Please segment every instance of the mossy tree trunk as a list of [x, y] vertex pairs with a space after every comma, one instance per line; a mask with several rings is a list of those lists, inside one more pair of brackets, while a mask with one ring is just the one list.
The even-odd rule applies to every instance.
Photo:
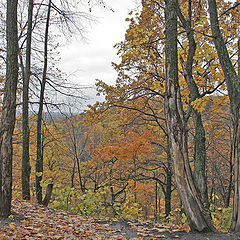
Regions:
[[233, 162], [234, 170], [233, 168], [234, 176], [234, 188], [233, 211], [232, 220], [231, 231], [236, 232], [240, 232], [240, 179], [239, 148], [240, 144], [239, 143], [240, 140], [239, 135], [239, 120], [240, 98], [240, 83], [239, 74], [237, 74], [231, 61], [222, 33], [221, 34], [218, 18], [217, 7], [216, 0], [208, 0], [209, 9], [211, 26], [212, 31], [213, 39], [218, 55], [219, 60], [225, 76], [228, 92], [229, 97], [230, 101], [231, 117], [233, 129], [232, 140]]

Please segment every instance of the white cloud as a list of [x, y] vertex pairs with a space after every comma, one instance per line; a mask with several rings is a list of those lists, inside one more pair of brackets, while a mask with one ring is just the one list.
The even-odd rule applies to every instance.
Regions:
[[100, 79], [108, 83], [114, 83], [116, 76], [116, 72], [112, 69], [111, 62], [114, 61], [118, 61], [116, 54], [116, 50], [113, 46], [124, 39], [124, 35], [128, 25], [125, 21], [129, 11], [136, 7], [136, 4], [134, 0], [109, 0], [107, 4], [114, 9], [114, 13], [98, 7], [92, 10], [92, 14], [97, 17], [99, 22], [91, 27], [87, 36], [89, 40], [88, 44], [75, 40], [69, 45], [62, 47], [60, 51], [61, 53], [61, 66], [62, 70], [68, 73], [75, 72], [71, 77], [72, 81], [76, 82], [83, 85], [92, 85], [95, 83], [95, 79]]

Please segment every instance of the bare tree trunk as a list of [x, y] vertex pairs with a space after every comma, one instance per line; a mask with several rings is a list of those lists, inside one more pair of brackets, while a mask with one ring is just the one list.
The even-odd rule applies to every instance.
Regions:
[[80, 164], [80, 160], [76, 154], [76, 159], [78, 172], [79, 178], [79, 182], [82, 194], [83, 193], [85, 192], [85, 187], [83, 183], [82, 178]]
[[[233, 143], [231, 140], [231, 148], [230, 153], [229, 166], [230, 164], [229, 171], [229, 181], [227, 189], [227, 193], [226, 196], [224, 200], [224, 207], [227, 208], [229, 207], [232, 190], [233, 182], [233, 167], [234, 169], [233, 162]], [[231, 138], [232, 140], [232, 137]]]
[[11, 209], [12, 189], [12, 137], [15, 123], [16, 109], [16, 93], [18, 78], [18, 53], [17, 14], [17, 0], [8, 0], [7, 3], [6, 35], [7, 37], [7, 57], [6, 74], [6, 78], [4, 92], [3, 107], [1, 111], [0, 120], [0, 217], [7, 218], [10, 214]]
[[[203, 125], [201, 113], [192, 108], [195, 131], [194, 142], [194, 174], [193, 174], [196, 187], [202, 202], [207, 211], [209, 207], [208, 192], [207, 188], [206, 165], [206, 145], [205, 130]], [[190, 96], [191, 102], [196, 100], [196, 99], [200, 98], [200, 94], [197, 85], [194, 80], [192, 74], [192, 70], [194, 58], [196, 50], [196, 44], [192, 27], [192, 1], [190, 0], [188, 8], [188, 19], [185, 18], [181, 11], [180, 7], [178, 5], [178, 15], [181, 22], [183, 26], [186, 31], [189, 45], [187, 60], [185, 64], [182, 58], [181, 59], [183, 66], [184, 72], [184, 76], [190, 91]]]
[[214, 43], [217, 51], [219, 60], [225, 76], [228, 92], [229, 97], [230, 99], [231, 115], [233, 127], [233, 137], [232, 143], [233, 149], [234, 179], [234, 192], [233, 207], [232, 224], [230, 230], [236, 232], [240, 232], [240, 175], [239, 152], [239, 119], [240, 97], [240, 84], [239, 77], [236, 72], [232, 63], [221, 32], [220, 30], [218, 18], [217, 7], [216, 0], [208, 0], [209, 9], [211, 26]]
[[137, 171], [136, 159], [137, 158], [133, 157], [133, 164], [134, 170], [133, 168], [134, 174], [133, 179], [134, 183], [134, 187], [133, 185], [134, 189], [134, 202], [137, 203], [137, 190], [136, 192], [137, 183], [136, 178], [137, 174], [136, 170]]
[[204, 232], [215, 231], [209, 216], [205, 210], [198, 196], [196, 188], [193, 179], [188, 156], [186, 123], [183, 110], [178, 79], [178, 62], [177, 39], [177, 10], [178, 4], [177, 0], [165, 0], [165, 14], [166, 28], [165, 32], [166, 36], [166, 84], [165, 107], [167, 122], [167, 127], [169, 138], [171, 155], [173, 160], [173, 164], [175, 179], [180, 197], [183, 204], [184, 208], [190, 227], [192, 231]]
[[29, 100], [29, 83], [31, 72], [31, 53], [32, 31], [32, 27], [33, 5], [33, 0], [29, 0], [28, 13], [28, 22], [27, 33], [26, 54], [26, 62], [23, 77], [23, 118], [22, 122], [23, 136], [22, 158], [22, 198], [25, 200], [30, 200], [30, 174], [31, 170], [29, 156], [29, 114], [28, 110]]
[[47, 187], [45, 197], [42, 204], [45, 206], [48, 206], [49, 203], [51, 198], [53, 188], [53, 184], [51, 183], [52, 184], [48, 184]]
[[169, 142], [169, 138], [168, 137], [167, 156], [167, 166], [168, 166], [166, 170], [166, 182], [165, 199], [165, 215], [166, 217], [170, 214], [171, 210], [171, 203], [172, 185], [172, 162], [170, 148]]
[[74, 157], [74, 163], [71, 176], [71, 188], [75, 187], [74, 186], [74, 179], [75, 175], [76, 161]]
[[44, 99], [44, 94], [47, 77], [47, 73], [48, 55], [48, 42], [49, 28], [50, 20], [51, 4], [51, 0], [49, 0], [48, 7], [47, 17], [46, 21], [44, 49], [44, 64], [42, 80], [41, 85], [41, 90], [39, 104], [39, 108], [37, 118], [37, 149], [36, 170], [36, 197], [39, 204], [42, 204], [42, 190], [41, 183], [43, 172], [43, 162], [42, 141], [42, 118]]
[[159, 220], [158, 219], [158, 185], [156, 179], [155, 181], [155, 185], [154, 183], [155, 187], [155, 204], [154, 213], [155, 221]]
[[239, 140], [239, 123], [238, 125], [239, 119], [239, 109], [238, 107], [237, 112], [238, 114], [232, 116], [233, 120], [233, 146], [234, 167], [234, 190], [233, 207], [233, 211], [232, 222], [230, 230], [235, 232], [239, 232], [240, 230], [240, 183], [240, 173], [239, 154], [239, 145], [240, 147]]
[[164, 195], [165, 199], [165, 215], [166, 217], [169, 216], [169, 215], [171, 211], [171, 202], [172, 186], [172, 172], [167, 171], [169, 172], [167, 172], [166, 181], [166, 186], [165, 197]]

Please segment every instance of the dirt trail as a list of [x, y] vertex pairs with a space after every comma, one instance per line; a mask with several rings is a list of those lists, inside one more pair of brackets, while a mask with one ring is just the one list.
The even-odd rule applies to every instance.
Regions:
[[57, 211], [25, 201], [13, 201], [13, 214], [6, 220], [0, 220], [0, 239], [4, 240], [8, 239], [17, 240], [55, 239], [64, 239], [71, 240], [75, 239], [96, 240], [104, 240], [108, 239], [113, 240], [125, 240], [129, 239], [136, 240], [178, 239], [193, 240], [240, 240], [240, 235], [228, 234], [204, 234], [188, 233], [183, 231], [179, 232], [177, 227], [173, 228], [169, 226], [162, 225], [133, 220], [121, 220], [99, 219], [70, 214], [63, 211]]

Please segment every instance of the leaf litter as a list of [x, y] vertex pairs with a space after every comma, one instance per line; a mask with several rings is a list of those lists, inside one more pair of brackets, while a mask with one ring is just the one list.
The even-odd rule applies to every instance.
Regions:
[[230, 239], [234, 240], [240, 239], [240, 235], [217, 233], [219, 234], [208, 234], [190, 233], [176, 226], [157, 224], [134, 220], [108, 219], [98, 219], [96, 218], [70, 214], [63, 211], [55, 210], [32, 203], [28, 201], [20, 201], [14, 200], [12, 203], [12, 215], [10, 215], [8, 219], [0, 220], [0, 240], [10, 240], [32, 240], [39, 239], [43, 240], [54, 239], [66, 239], [70, 240], [75, 239], [98, 240], [110, 239], [113, 240], [125, 240], [129, 239], [136, 240], [176, 239], [197, 240], [197, 239], [206, 240], [216, 240], [220, 239], [225, 240]]

